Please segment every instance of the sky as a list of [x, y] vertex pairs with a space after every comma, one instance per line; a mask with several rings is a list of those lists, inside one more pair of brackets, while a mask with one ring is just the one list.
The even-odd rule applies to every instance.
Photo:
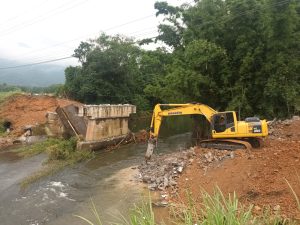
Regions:
[[[0, 58], [3, 58], [24, 63], [32, 63], [70, 56], [81, 41], [85, 41], [91, 38], [95, 38], [102, 32], [112, 35], [115, 34], [121, 34], [134, 37], [141, 39], [157, 35], [157, 27], [160, 19], [155, 16], [154, 4], [157, 0], [107, 0], [103, 1], [99, 0], [25, 0], [1, 0], [0, 15]], [[168, 4], [179, 5], [190, 1], [186, 0], [167, 0]], [[56, 62], [66, 65], [77, 63], [75, 59], [68, 60]]]

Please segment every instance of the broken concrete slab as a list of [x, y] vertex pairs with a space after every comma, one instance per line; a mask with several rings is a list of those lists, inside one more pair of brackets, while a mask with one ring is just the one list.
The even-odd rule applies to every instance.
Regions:
[[[56, 114], [50, 113], [47, 114], [48, 122], [48, 133], [58, 133], [61, 131], [65, 132], [69, 136], [77, 136], [81, 140], [78, 144], [78, 149], [91, 149], [93, 150], [101, 148], [104, 146], [115, 145], [126, 137], [130, 132], [128, 125], [129, 115], [136, 112], [136, 106], [127, 104], [123, 105], [115, 105], [103, 104], [101, 105], [88, 105], [78, 106], [70, 105], [63, 107], [58, 107], [56, 110]], [[63, 134], [59, 136], [67, 136]], [[59, 128], [63, 126], [63, 129]]]

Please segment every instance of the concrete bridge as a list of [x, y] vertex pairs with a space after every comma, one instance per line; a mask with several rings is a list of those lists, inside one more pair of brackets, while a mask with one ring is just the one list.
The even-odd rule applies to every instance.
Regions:
[[104, 147], [108, 145], [114, 144], [123, 139], [129, 134], [128, 121], [130, 114], [136, 113], [136, 106], [127, 104], [119, 105], [102, 104], [100, 105], [88, 105], [76, 106], [72, 105], [57, 108], [55, 113], [48, 113], [48, 128], [50, 133], [54, 136], [75, 136], [79, 137], [81, 141], [77, 144], [79, 149], [96, 149]]

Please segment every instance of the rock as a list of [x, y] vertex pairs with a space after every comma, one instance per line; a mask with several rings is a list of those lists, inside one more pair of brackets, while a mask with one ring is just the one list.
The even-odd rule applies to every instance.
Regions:
[[157, 184], [155, 183], [151, 183], [153, 184], [148, 185], [148, 189], [152, 191], [155, 191], [157, 187]]
[[169, 203], [167, 201], [163, 200], [162, 202], [161, 200], [161, 205], [163, 206], [167, 206]]
[[293, 115], [292, 120], [300, 120], [300, 117], [298, 116], [294, 116]]
[[213, 161], [213, 157], [211, 152], [209, 152], [203, 156], [206, 158], [207, 162], [212, 162]]
[[147, 175], [145, 175], [142, 177], [142, 181], [146, 183], [150, 183], [151, 179], [151, 177]]
[[232, 160], [235, 156], [234, 152], [230, 152], [230, 157]]
[[153, 203], [154, 206], [159, 207], [166, 207], [169, 203], [166, 201], [164, 200], [160, 202]]
[[280, 209], [280, 205], [275, 205], [277, 206], [274, 206], [273, 210], [275, 211], [279, 211]]
[[169, 197], [168, 196], [167, 194], [163, 194], [162, 193], [161, 198], [165, 199]]
[[30, 144], [36, 143], [43, 142], [47, 140], [47, 136], [29, 136], [26, 138], [26, 142]]
[[180, 165], [177, 169], [178, 172], [181, 173], [182, 173], [183, 169], [182, 165], [181, 167]]
[[176, 186], [177, 184], [178, 183], [174, 180], [170, 180], [169, 183], [170, 186]]
[[169, 186], [169, 182], [168, 178], [164, 177], [164, 181], [163, 184], [164, 188], [168, 187]]
[[261, 209], [262, 208], [256, 205], [255, 208], [254, 206], [255, 211], [260, 211]]
[[157, 189], [163, 191], [166, 189], [164, 188], [163, 184], [161, 184], [157, 186]]
[[249, 155], [248, 158], [250, 160], [254, 158], [254, 155]]
[[155, 181], [158, 185], [161, 181], [160, 177], [159, 176], [158, 179], [157, 177]]

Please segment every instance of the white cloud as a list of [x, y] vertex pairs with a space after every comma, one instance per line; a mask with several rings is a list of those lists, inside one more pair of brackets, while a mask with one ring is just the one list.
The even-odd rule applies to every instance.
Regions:
[[[71, 55], [80, 42], [97, 36], [101, 31], [105, 31], [109, 34], [114, 34], [118, 33], [141, 38], [154, 36], [157, 30], [158, 20], [155, 16], [147, 17], [155, 14], [154, 6], [155, 0], [111, 0], [107, 1], [95, 0], [29, 0], [25, 1], [19, 0], [1, 1], [0, 16], [0, 57], [27, 62], [32, 62], [51, 59]], [[184, 0], [168, 0], [169, 4], [178, 5], [188, 1]], [[140, 18], [145, 18], [138, 21], [122, 26], [117, 26]], [[30, 49], [24, 46], [30, 46]], [[62, 63], [71, 63], [69, 61]]]

